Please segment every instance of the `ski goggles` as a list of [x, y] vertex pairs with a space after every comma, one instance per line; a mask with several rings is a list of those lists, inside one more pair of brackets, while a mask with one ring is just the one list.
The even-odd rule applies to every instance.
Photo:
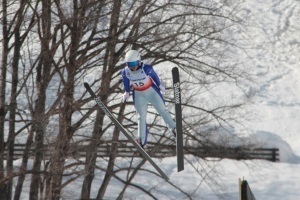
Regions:
[[132, 62], [126, 62], [127, 66], [130, 68], [135, 67], [139, 65], [139, 61], [134, 61]]

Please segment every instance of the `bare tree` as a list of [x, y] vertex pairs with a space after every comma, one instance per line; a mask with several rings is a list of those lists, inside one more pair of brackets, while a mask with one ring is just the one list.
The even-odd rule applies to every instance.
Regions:
[[[2, 45], [0, 117], [0, 185], [1, 195], [8, 199], [12, 199], [12, 178], [18, 176], [18, 181], [15, 193], [15, 199], [21, 198], [22, 188], [26, 174], [31, 174], [30, 199], [61, 199], [62, 189], [80, 176], [84, 177], [81, 192], [81, 199], [91, 199], [91, 189], [96, 171], [102, 170], [105, 178], [99, 187], [97, 199], [105, 198], [108, 186], [113, 178], [124, 184], [117, 196], [122, 199], [130, 185], [156, 198], [152, 190], [139, 187], [132, 182], [138, 170], [143, 170], [144, 159], [133, 169], [130, 162], [122, 169], [115, 169], [118, 145], [117, 141], [124, 138], [103, 113], [95, 106], [95, 102], [89, 97], [82, 86], [83, 79], [88, 81], [99, 97], [130, 132], [136, 132], [135, 112], [132, 103], [119, 105], [119, 98], [122, 91], [120, 71], [124, 66], [120, 61], [125, 52], [130, 48], [139, 49], [146, 61], [154, 65], [163, 65], [166, 61], [181, 68], [184, 106], [184, 133], [199, 144], [210, 142], [203, 139], [208, 129], [211, 133], [218, 127], [226, 127], [237, 120], [230, 113], [241, 106], [242, 102], [217, 102], [208, 106], [209, 98], [198, 94], [213, 92], [212, 88], [225, 83], [237, 84], [245, 72], [242, 66], [235, 62], [232, 54], [228, 50], [236, 44], [229, 34], [241, 21], [238, 17], [238, 4], [233, 1], [203, 2], [195, 1], [161, 1], [153, 0], [141, 1], [97, 0], [73, 1], [44, 0], [34, 2], [20, 1], [15, 16], [6, 14], [13, 9], [12, 4], [2, 3], [2, 28], [3, 36]], [[166, 143], [166, 128], [155, 111], [149, 108], [149, 128], [154, 131], [153, 138], [157, 143]], [[19, 172], [13, 172], [13, 141], [20, 134], [26, 134], [26, 147]], [[112, 141], [109, 160], [101, 160], [107, 167], [97, 167], [97, 147], [107, 141]], [[88, 145], [89, 150], [84, 161], [78, 159], [72, 163], [66, 163], [66, 158], [73, 156], [72, 151], [81, 144]], [[7, 82], [7, 68], [11, 68], [10, 91], [11, 109], [5, 110]], [[32, 170], [26, 170], [31, 147], [34, 147], [34, 161]], [[9, 144], [8, 166], [4, 169], [3, 156], [6, 143]], [[29, 114], [17, 113], [19, 104], [29, 109]], [[9, 111], [9, 134], [5, 133], [5, 117]], [[172, 109], [173, 95], [166, 96], [167, 106]], [[188, 198], [192, 197], [170, 181], [170, 186], [182, 192]], [[129, 174], [126, 180], [121, 175], [125, 170]], [[24, 69], [22, 76], [19, 72], [19, 62]], [[200, 132], [199, 127], [209, 127], [205, 132]], [[18, 95], [26, 96], [22, 100], [18, 99]], [[72, 173], [66, 173], [75, 167]], [[17, 114], [21, 121], [16, 121]], [[13, 40], [13, 46], [8, 45]], [[166, 76], [167, 81], [171, 76]], [[5, 135], [9, 138], [6, 142]], [[23, 120], [27, 116], [29, 120]], [[136, 172], [131, 174], [132, 169]]]
[[35, 148], [36, 146], [35, 158], [33, 166], [33, 171], [38, 172], [32, 174], [31, 180], [30, 191], [30, 199], [38, 199], [38, 194], [41, 180], [39, 171], [41, 171], [41, 165], [43, 157], [43, 152], [42, 150], [44, 146], [45, 127], [47, 126], [47, 117], [45, 112], [46, 96], [46, 91], [50, 81], [50, 75], [52, 67], [52, 60], [53, 54], [52, 52], [56, 50], [55, 42], [51, 50], [50, 41], [53, 40], [51, 30], [51, 0], [43, 0], [41, 3], [42, 8], [40, 16], [35, 10], [35, 17], [37, 18], [39, 27], [38, 34], [40, 42], [41, 48], [40, 46], [41, 51], [40, 55], [36, 69], [37, 72], [36, 77], [36, 81], [37, 97], [35, 101], [35, 106], [33, 112], [33, 131], [35, 131]]
[[[3, 160], [5, 146], [4, 145], [4, 140], [5, 132], [4, 134], [5, 124], [6, 106], [5, 104], [6, 96], [5, 92], [6, 88], [6, 75], [8, 62], [9, 44], [9, 31], [7, 19], [7, 2], [3, 0], [2, 5], [2, 17], [1, 15], [2, 20], [1, 21], [3, 38], [2, 39], [2, 50], [1, 48], [2, 56], [2, 60], [0, 70], [1, 70], [0, 91], [0, 123], [0, 179], [2, 179], [5, 177], [4, 162], [4, 158]], [[3, 199], [7, 197], [6, 188], [7, 190], [7, 185], [5, 184], [0, 184], [0, 198], [4, 198]]]
[[[8, 108], [9, 114], [9, 121], [8, 126], [9, 128], [7, 140], [5, 143], [3, 140], [4, 133], [1, 134], [1, 141], [3, 141], [0, 148], [7, 149], [7, 153], [6, 160], [7, 158], [6, 173], [7, 176], [12, 176], [13, 173], [14, 145], [16, 134], [15, 122], [18, 109], [17, 104], [17, 98], [21, 89], [18, 89], [19, 77], [18, 78], [19, 70], [19, 66], [21, 50], [23, 44], [26, 38], [34, 23], [34, 20], [29, 18], [25, 20], [25, 14], [26, 16], [28, 6], [26, 1], [21, 1], [18, 8], [13, 16], [9, 15], [7, 17], [7, 10], [17, 4], [8, 4], [5, 0], [2, 5], [3, 13], [3, 30], [4, 34], [3, 43], [3, 54], [2, 56], [3, 60], [1, 69], [3, 69], [2, 74], [1, 85], [5, 87], [6, 77], [6, 72], [9, 53], [9, 49], [13, 50], [11, 64], [11, 90], [9, 100], [5, 106]], [[5, 199], [12, 199], [12, 180], [9, 180], [4, 184], [5, 192], [1, 193]], [[2, 99], [5, 103], [5, 93], [3, 90], [2, 95]], [[10, 41], [14, 41], [10, 47], [8, 45]], [[27, 28], [24, 32], [23, 25]], [[2, 116], [4, 120], [5, 110]], [[5, 122], [1, 120], [1, 125]], [[7, 18], [10, 18], [9, 23]], [[1, 151], [2, 156], [4, 151]], [[3, 161], [1, 158], [1, 164]]]

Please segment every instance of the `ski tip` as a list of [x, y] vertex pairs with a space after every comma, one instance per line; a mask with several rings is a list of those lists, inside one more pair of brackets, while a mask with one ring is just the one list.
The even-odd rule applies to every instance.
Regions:
[[85, 88], [89, 88], [89, 84], [86, 82], [84, 82], [84, 84]]
[[178, 68], [179, 67], [173, 67], [172, 70], [172, 72], [176, 72], [179, 71]]
[[184, 170], [184, 167], [180, 167], [182, 168], [178, 168], [178, 172], [180, 172]]

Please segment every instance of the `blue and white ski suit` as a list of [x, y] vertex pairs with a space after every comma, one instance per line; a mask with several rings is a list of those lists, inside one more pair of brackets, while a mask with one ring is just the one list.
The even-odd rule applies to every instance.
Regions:
[[130, 86], [132, 86], [134, 90], [133, 91], [133, 100], [135, 108], [137, 113], [138, 119], [138, 136], [141, 142], [142, 147], [147, 143], [147, 139], [148, 131], [146, 126], [146, 122], [147, 108], [148, 103], [151, 103], [157, 111], [161, 116], [166, 124], [168, 129], [172, 129], [176, 126], [170, 114], [166, 108], [162, 95], [159, 89], [161, 83], [156, 73], [153, 69], [151, 65], [143, 64], [143, 62], [136, 71], [131, 70], [127, 65], [122, 71], [122, 76], [124, 87], [126, 92], [130, 93]]

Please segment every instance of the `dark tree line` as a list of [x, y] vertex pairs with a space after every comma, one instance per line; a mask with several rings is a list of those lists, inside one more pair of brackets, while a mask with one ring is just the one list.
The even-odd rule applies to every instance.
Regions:
[[[121, 199], [129, 186], [136, 187], [155, 199], [154, 193], [131, 183], [138, 169], [144, 165], [144, 160], [125, 180], [118, 173], [129, 169], [115, 170], [118, 142], [112, 143], [109, 158], [97, 159], [96, 149], [102, 142], [124, 140], [119, 131], [97, 107], [84, 89], [83, 81], [89, 82], [95, 92], [131, 133], [136, 133], [135, 114], [132, 103], [120, 104], [120, 98], [123, 91], [120, 76], [120, 71], [124, 65], [121, 61], [126, 51], [130, 49], [138, 49], [146, 61], [153, 65], [164, 66], [166, 62], [179, 67], [182, 73], [184, 124], [184, 131], [188, 138], [201, 144], [203, 136], [198, 127], [208, 126], [212, 132], [217, 127], [222, 127], [235, 122], [236, 118], [229, 114], [241, 106], [242, 102], [219, 102], [215, 105], [206, 106], [209, 99], [200, 96], [220, 84], [227, 83], [239, 84], [246, 71], [240, 63], [236, 62], [233, 51], [239, 44], [235, 32], [243, 23], [237, 1], [188, 1], [184, 0], [172, 1], [147, 0], [143, 1], [131, 0], [73, 0], [9, 1], [3, 0], [1, 4], [1, 37], [0, 126], [0, 199], [20, 199], [25, 181], [25, 177], [30, 177], [29, 199], [60, 199], [64, 187], [81, 177], [83, 181], [80, 199], [96, 198], [91, 196], [91, 188], [97, 170], [104, 174], [102, 184], [98, 186], [97, 199], [103, 199], [113, 177], [125, 185], [117, 196]], [[157, 114], [149, 108], [149, 128], [155, 133], [153, 137], [157, 143], [165, 142], [166, 129]], [[74, 159], [73, 163], [65, 162], [76, 145], [86, 144], [90, 147], [85, 159]], [[20, 167], [15, 170], [13, 156], [15, 143], [25, 143], [26, 145]], [[166, 97], [168, 107], [172, 110], [172, 94]], [[177, 189], [190, 198], [189, 194], [170, 182], [170, 187]], [[158, 70], [168, 84], [170, 76]], [[99, 161], [107, 164], [105, 168], [98, 166]], [[28, 170], [28, 163], [33, 159], [32, 168]], [[35, 150], [33, 155], [29, 152], [33, 146]], [[47, 147], [47, 153], [43, 150]]]

